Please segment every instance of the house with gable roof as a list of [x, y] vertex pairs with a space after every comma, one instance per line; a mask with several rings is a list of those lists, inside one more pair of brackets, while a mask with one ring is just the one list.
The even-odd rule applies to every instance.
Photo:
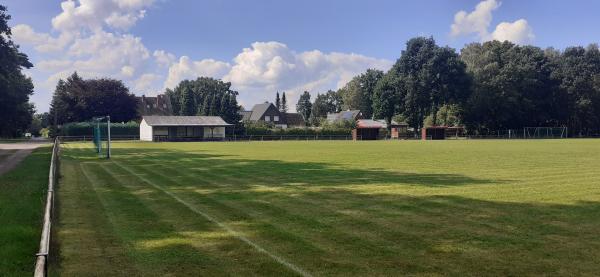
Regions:
[[250, 110], [240, 112], [243, 122], [261, 122], [270, 123], [279, 128], [300, 127], [305, 127], [305, 122], [301, 115], [297, 113], [285, 113], [279, 110], [274, 104], [268, 102], [264, 102], [266, 103], [257, 104]]

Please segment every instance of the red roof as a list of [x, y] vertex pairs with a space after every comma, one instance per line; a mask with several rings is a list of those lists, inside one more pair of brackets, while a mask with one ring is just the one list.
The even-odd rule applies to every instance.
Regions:
[[367, 119], [361, 119], [357, 121], [357, 128], [366, 129], [379, 129], [386, 128], [386, 124], [379, 121]]

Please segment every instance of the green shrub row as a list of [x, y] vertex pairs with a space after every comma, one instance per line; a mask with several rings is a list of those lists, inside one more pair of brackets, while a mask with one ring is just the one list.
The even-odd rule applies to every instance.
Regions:
[[[60, 127], [59, 134], [62, 136], [93, 136], [94, 132], [93, 130], [97, 123], [93, 122], [77, 122], [73, 123], [68, 123]], [[111, 136], [139, 136], [139, 123], [131, 121], [133, 122], [121, 123], [111, 123]], [[104, 122], [100, 124], [102, 135], [105, 135], [107, 128], [107, 124], [108, 123]]]
[[288, 129], [277, 128], [272, 125], [266, 123], [260, 122], [255, 123], [245, 122], [244, 125], [244, 134], [249, 136], [262, 135], [285, 136], [314, 136], [318, 135], [325, 136], [342, 136], [351, 135], [352, 128], [345, 126], [329, 125], [321, 127], [315, 128], [302, 127], [296, 128], [286, 128]]

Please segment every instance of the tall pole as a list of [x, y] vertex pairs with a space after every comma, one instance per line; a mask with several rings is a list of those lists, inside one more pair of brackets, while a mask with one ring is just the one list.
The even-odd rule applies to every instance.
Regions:
[[96, 123], [95, 134], [93, 138], [93, 142], [95, 143], [96, 147], [96, 151], [98, 155], [101, 155], [101, 133], [100, 124], [100, 120], [99, 118], [95, 118]]
[[111, 130], [110, 123], [110, 116], [107, 116], [107, 128], [108, 126], [107, 134], [108, 138], [107, 139], [107, 159], [110, 159], [111, 153], [111, 149], [110, 145], [111, 141], [111, 137], [110, 130]]

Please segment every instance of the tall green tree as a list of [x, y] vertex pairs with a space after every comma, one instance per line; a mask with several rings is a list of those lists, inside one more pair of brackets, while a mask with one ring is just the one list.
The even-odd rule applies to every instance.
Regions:
[[[241, 117], [238, 112], [242, 108], [237, 104], [237, 99], [238, 92], [231, 89], [231, 83], [207, 77], [200, 77], [194, 80], [183, 80], [173, 89], [168, 89], [164, 92], [171, 101], [173, 109], [173, 113], [179, 115], [206, 115], [221, 116], [227, 122], [231, 124], [238, 124]], [[193, 99], [193, 101], [186, 102], [190, 105], [194, 105], [192, 109], [191, 107], [186, 108], [184, 95], [190, 94], [189, 99]]]
[[552, 77], [552, 68], [544, 51], [539, 48], [531, 46], [519, 46], [509, 42], [490, 41], [482, 44], [474, 43], [467, 46], [462, 50], [461, 58], [467, 65], [468, 71], [473, 77], [473, 87], [472, 94], [466, 102], [464, 113], [464, 121], [471, 130], [482, 132], [489, 130], [512, 129], [522, 128], [528, 126], [545, 126], [552, 125], [552, 99], [557, 87], [557, 83]]
[[86, 121], [93, 119], [94, 117], [110, 115], [112, 120], [118, 122], [125, 122], [133, 120], [137, 118], [137, 100], [134, 95], [130, 93], [127, 87], [119, 80], [105, 78], [84, 80], [75, 72], [65, 80], [59, 80], [50, 106], [50, 117], [53, 122], [55, 119], [57, 124]]
[[311, 125], [315, 126], [319, 125], [322, 119], [326, 118], [328, 113], [332, 113], [339, 112], [339, 109], [341, 109], [339, 95], [334, 91], [330, 90], [323, 94], [317, 94], [314, 101], [312, 105], [310, 119]]
[[216, 93], [215, 93], [210, 97], [211, 99], [210, 106], [210, 110], [209, 115], [212, 116], [216, 116], [220, 114], [220, 107], [219, 98], [218, 98]]
[[330, 90], [325, 93], [325, 100], [327, 104], [327, 113], [337, 113], [343, 110], [343, 97], [338, 91]]
[[197, 106], [195, 100], [195, 98], [191, 89], [187, 87], [183, 89], [182, 97], [181, 102], [182, 111], [181, 109], [181, 115], [189, 116], [196, 115], [197, 111]]
[[572, 134], [579, 135], [600, 134], [600, 52], [597, 45], [593, 44], [586, 48], [582, 47], [572, 47], [566, 48], [564, 52], [560, 53], [556, 57], [556, 52], [546, 52], [553, 66], [553, 77], [559, 82], [559, 89], [553, 98], [553, 104], [551, 110], [557, 112], [557, 124], [564, 126], [568, 126]]
[[281, 101], [280, 97], [279, 92], [276, 93], [275, 104], [276, 107], [279, 111], [281, 108]]
[[355, 110], [360, 110], [364, 116], [368, 118], [372, 117], [373, 112], [372, 109], [372, 100], [376, 84], [384, 75], [383, 71], [373, 69], [369, 69], [364, 73], [355, 77], [347, 84], [339, 90], [340, 96], [341, 94], [344, 109]]
[[440, 107], [447, 104], [462, 103], [470, 96], [470, 78], [466, 71], [466, 66], [454, 49], [447, 47], [439, 47], [433, 38], [417, 37], [408, 41], [406, 49], [401, 55], [388, 74], [394, 74], [397, 79], [399, 100], [404, 117], [408, 120], [409, 125], [417, 129], [421, 127], [426, 116], [432, 115], [434, 123], [437, 124], [435, 116]]
[[308, 91], [304, 91], [304, 92], [300, 97], [297, 103], [296, 108], [297, 112], [300, 113], [307, 124], [309, 123], [310, 117], [312, 110], [312, 104], [310, 98], [311, 97], [309, 92]]
[[30, 78], [26, 77], [21, 71], [24, 69], [33, 67], [26, 54], [20, 52], [18, 47], [11, 39], [12, 34], [8, 22], [11, 17], [7, 14], [7, 10], [5, 6], [0, 5], [0, 119], [0, 137], [12, 137], [20, 135], [29, 127], [35, 110], [33, 104], [29, 103], [29, 98], [33, 93], [33, 84]]
[[323, 94], [317, 94], [314, 101], [312, 105], [311, 114], [311, 118], [314, 118], [313, 122], [318, 122], [322, 118], [326, 118], [328, 113], [336, 113], [341, 111], [342, 107], [342, 102], [341, 97], [336, 91], [330, 90]]
[[401, 112], [399, 102], [399, 88], [400, 84], [396, 75], [388, 73], [379, 81], [375, 88], [373, 98], [373, 110], [375, 118], [383, 118], [387, 123], [389, 127], [393, 116]]
[[282, 93], [281, 104], [280, 111], [284, 113], [287, 113], [288, 109], [287, 101], [285, 91]]
[[239, 106], [237, 101], [236, 94], [231, 92], [231, 93], [224, 94], [221, 104], [221, 109], [218, 115], [222, 117], [226, 122], [230, 122], [232, 124], [238, 124], [241, 118], [240, 119], [239, 111], [241, 107]]
[[204, 94], [206, 95], [202, 95], [201, 99], [203, 99], [202, 105], [203, 106], [199, 107], [199, 111], [198, 115], [205, 116], [206, 116], [210, 115], [211, 105], [210, 107], [212, 97], [211, 96], [210, 94]]
[[439, 125], [446, 126], [461, 126], [462, 124], [460, 116], [461, 113], [458, 105], [444, 105], [438, 110], [436, 115], [437, 123], [434, 123], [434, 116], [432, 115], [427, 116], [424, 120], [423, 127], [427, 127]]

